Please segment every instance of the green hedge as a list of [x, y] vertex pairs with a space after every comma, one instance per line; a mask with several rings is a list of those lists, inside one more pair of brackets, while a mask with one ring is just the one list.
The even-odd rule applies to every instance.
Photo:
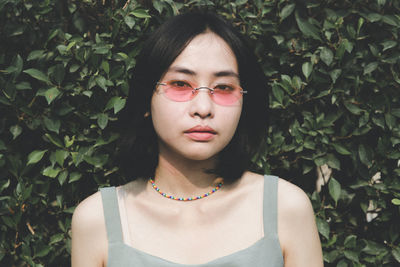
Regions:
[[[232, 21], [252, 42], [271, 86], [271, 123], [263, 152], [255, 162], [267, 173], [277, 174], [301, 186], [311, 196], [322, 242], [326, 266], [398, 266], [400, 259], [400, 166], [400, 64], [399, 36], [400, 30], [400, 1], [374, 0], [332, 0], [292, 1], [288, 0], [224, 1], [194, 0], [190, 1], [54, 0], [0, 0], [0, 258], [0, 266], [69, 266], [71, 215], [76, 204], [101, 186], [120, 184], [129, 181], [129, 177], [121, 177], [115, 157], [115, 145], [123, 129], [116, 127], [119, 113], [123, 110], [128, 94], [128, 82], [144, 37], [168, 17], [198, 7], [207, 7]], [[318, 175], [323, 188], [316, 190], [315, 186]]]

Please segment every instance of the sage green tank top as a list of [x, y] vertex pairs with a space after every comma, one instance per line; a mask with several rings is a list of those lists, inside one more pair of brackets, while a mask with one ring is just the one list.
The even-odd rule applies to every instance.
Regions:
[[132, 267], [136, 266], [145, 267], [224, 267], [283, 267], [283, 258], [277, 232], [277, 190], [278, 178], [275, 176], [270, 176], [264, 175], [263, 219], [264, 229], [264, 237], [249, 247], [231, 254], [218, 258], [207, 263], [201, 264], [186, 265], [172, 262], [144, 252], [127, 245], [123, 242], [121, 222], [116, 191], [115, 187], [102, 188], [100, 189], [102, 197], [104, 212], [108, 241], [108, 260], [107, 267]]

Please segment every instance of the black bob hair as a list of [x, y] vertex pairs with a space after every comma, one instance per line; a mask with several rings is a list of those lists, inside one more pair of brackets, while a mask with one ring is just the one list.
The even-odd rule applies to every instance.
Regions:
[[169, 19], [164, 23], [147, 39], [138, 57], [131, 81], [128, 101], [120, 120], [123, 133], [118, 160], [124, 176], [130, 180], [141, 177], [145, 178], [154, 177], [155, 169], [158, 163], [158, 153], [157, 136], [153, 127], [151, 118], [144, 114], [149, 114], [151, 100], [156, 84], [177, 57], [194, 37], [208, 30], [220, 36], [231, 48], [237, 60], [241, 87], [248, 92], [243, 98], [243, 107], [237, 130], [231, 141], [219, 154], [215, 169], [208, 171], [224, 178], [226, 183], [235, 181], [242, 176], [243, 172], [250, 169], [252, 158], [258, 150], [266, 133], [268, 106], [268, 85], [264, 74], [254, 54], [249, 48], [245, 39], [233, 26], [215, 14], [208, 12], [197, 11], [179, 15]]

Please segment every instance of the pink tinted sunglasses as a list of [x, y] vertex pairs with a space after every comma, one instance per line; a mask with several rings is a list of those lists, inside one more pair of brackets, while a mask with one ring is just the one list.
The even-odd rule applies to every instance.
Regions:
[[161, 82], [157, 82], [157, 86], [162, 86], [162, 93], [169, 99], [176, 102], [186, 102], [191, 100], [197, 95], [200, 90], [208, 90], [210, 96], [213, 101], [217, 104], [225, 106], [231, 106], [237, 104], [238, 102], [247, 91], [243, 91], [243, 90], [239, 85], [231, 84], [218, 84], [211, 88], [204, 86], [198, 87], [189, 82], [180, 80], [170, 80], [172, 81]]

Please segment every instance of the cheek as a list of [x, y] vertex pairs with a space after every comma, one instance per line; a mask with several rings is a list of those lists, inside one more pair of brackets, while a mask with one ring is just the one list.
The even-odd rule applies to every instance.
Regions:
[[229, 138], [232, 138], [236, 131], [238, 126], [241, 114], [241, 107], [240, 107], [224, 114], [225, 115], [221, 116], [221, 121], [222, 121], [224, 125], [222, 126], [224, 127]]
[[151, 116], [154, 128], [158, 136], [165, 136], [166, 139], [173, 132], [169, 130], [174, 128], [179, 120], [179, 112], [177, 109], [177, 105], [171, 104], [163, 101], [157, 97], [159, 96], [153, 96], [151, 103]]
[[151, 117], [153, 125], [154, 128], [158, 136], [162, 128], [166, 128], [165, 127], [164, 125], [168, 123], [166, 120], [165, 116], [166, 112], [164, 112], [162, 106], [159, 105], [159, 101], [153, 96], [151, 103]]

